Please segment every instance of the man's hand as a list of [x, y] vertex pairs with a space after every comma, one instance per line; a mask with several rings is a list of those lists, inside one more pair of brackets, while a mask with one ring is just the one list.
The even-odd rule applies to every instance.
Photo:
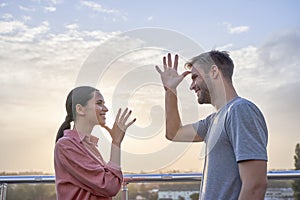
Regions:
[[179, 75], [177, 71], [178, 65], [178, 55], [175, 55], [174, 64], [174, 66], [172, 66], [172, 60], [171, 55], [172, 54], [168, 53], [168, 61], [165, 56], [164, 58], [163, 56], [163, 63], [164, 71], [163, 71], [157, 66], [155, 66], [157, 70], [161, 77], [162, 82], [165, 89], [166, 90], [170, 90], [174, 92], [175, 92], [177, 87], [181, 82], [184, 78], [186, 76], [191, 73], [190, 71], [186, 71]]

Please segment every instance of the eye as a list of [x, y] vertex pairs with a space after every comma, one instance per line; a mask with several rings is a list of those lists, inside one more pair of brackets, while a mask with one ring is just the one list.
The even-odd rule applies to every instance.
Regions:
[[97, 101], [96, 104], [100, 106], [103, 106], [104, 104], [104, 102], [102, 101]]

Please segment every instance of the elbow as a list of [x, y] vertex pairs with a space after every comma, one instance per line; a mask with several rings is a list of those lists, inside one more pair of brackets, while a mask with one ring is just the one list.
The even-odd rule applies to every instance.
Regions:
[[117, 195], [121, 188], [121, 184], [119, 184], [118, 188], [117, 186], [109, 188], [108, 190], [107, 188], [107, 195], [106, 193], [107, 197], [113, 197]]
[[103, 197], [107, 198], [116, 196], [120, 190], [122, 185], [122, 179], [116, 178], [115, 179], [109, 180], [105, 180], [105, 182], [103, 182], [93, 185], [92, 188], [93, 188], [92, 193], [97, 196], [102, 197]]
[[94, 194], [100, 197], [104, 197], [106, 198], [113, 197], [117, 195], [121, 188], [121, 184], [123, 183], [115, 183], [113, 184], [109, 184], [108, 186], [104, 187], [98, 187], [94, 192]]
[[268, 185], [268, 181], [266, 177], [263, 182], [262, 180], [262, 183], [260, 183], [261, 193], [262, 191], [263, 196], [265, 196], [265, 192], [266, 192]]
[[173, 141], [173, 137], [172, 137], [167, 134], [166, 135], [166, 139], [172, 141]]
[[166, 127], [166, 132], [165, 136], [167, 140], [171, 141], [175, 141], [175, 138], [178, 133], [179, 127], [178, 129], [174, 129], [169, 127]]
[[267, 189], [268, 185], [267, 178], [262, 180], [261, 180], [246, 186], [245, 186], [244, 190], [245, 188], [248, 192], [246, 193], [250, 194], [248, 195], [256, 198], [254, 199], [259, 199], [263, 200], [265, 196], [265, 193]]
[[262, 200], [264, 199], [267, 188], [267, 182], [260, 182], [262, 183], [257, 183], [253, 189], [252, 191], [255, 197], [256, 195], [257, 197], [257, 199], [261, 199]]
[[268, 183], [267, 178], [265, 178], [263, 179], [255, 184], [255, 185], [254, 189], [258, 191], [260, 193], [264, 195], [265, 195], [266, 189], [267, 191]]
[[165, 134], [166, 139], [170, 141], [174, 141], [174, 135], [173, 137], [170, 133], [166, 132], [166, 136]]

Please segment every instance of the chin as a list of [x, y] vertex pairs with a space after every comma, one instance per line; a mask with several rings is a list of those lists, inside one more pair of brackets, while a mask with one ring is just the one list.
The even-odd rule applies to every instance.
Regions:
[[211, 104], [211, 103], [210, 99], [208, 99], [198, 98], [198, 103], [201, 104]]
[[101, 126], [105, 126], [106, 123], [104, 122], [99, 122], [100, 127]]
[[100, 120], [98, 120], [97, 123], [97, 125], [104, 126], [106, 123], [106, 121]]

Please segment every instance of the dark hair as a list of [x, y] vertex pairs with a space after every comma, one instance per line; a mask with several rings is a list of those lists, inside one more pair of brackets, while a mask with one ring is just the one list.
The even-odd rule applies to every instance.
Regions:
[[70, 93], [68, 94], [65, 106], [66, 106], [67, 115], [64, 122], [62, 124], [59, 129], [57, 133], [56, 140], [55, 139], [56, 143], [63, 135], [64, 130], [72, 128], [70, 123], [75, 120], [76, 116], [76, 105], [79, 104], [83, 106], [86, 106], [88, 101], [93, 97], [92, 94], [94, 92], [99, 90], [89, 86], [79, 86], [81, 87], [77, 87], [70, 91]]
[[220, 70], [225, 78], [231, 81], [232, 81], [232, 78], [234, 66], [233, 62], [229, 55], [229, 52], [225, 51], [211, 50], [211, 51], [200, 54], [200, 55], [193, 58], [188, 62], [185, 65], [186, 67], [190, 69], [194, 63], [196, 63], [204, 65], [204, 68], [203, 68], [206, 73], [210, 70], [211, 65], [216, 65]]

